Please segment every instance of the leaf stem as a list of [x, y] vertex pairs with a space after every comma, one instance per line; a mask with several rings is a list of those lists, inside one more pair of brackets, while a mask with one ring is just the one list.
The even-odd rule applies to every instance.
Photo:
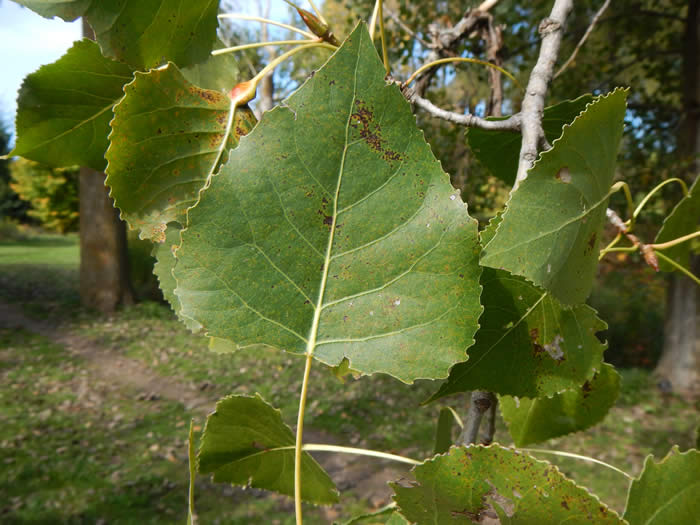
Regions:
[[314, 0], [307, 0], [310, 5], [315, 13], [319, 19], [323, 24], [328, 25], [327, 21], [323, 16], [321, 12], [316, 6], [313, 1]]
[[[621, 188], [623, 191], [627, 202], [628, 208], [628, 213], [631, 213], [634, 206], [634, 202], [630, 190], [629, 186], [625, 181], [620, 181], [612, 185], [611, 189], [611, 193], [619, 191]], [[627, 222], [632, 222], [631, 220]]]
[[655, 194], [663, 187], [668, 184], [673, 182], [677, 182], [681, 185], [683, 192], [685, 198], [688, 194], [688, 189], [686, 183], [682, 179], [674, 177], [666, 180], [661, 183], [651, 190], [644, 198], [640, 203], [635, 210], [632, 215], [632, 221], [634, 221], [644, 207], [654, 194]]
[[369, 456], [415, 465], [421, 465], [423, 462], [411, 458], [369, 449], [321, 444], [306, 444], [301, 448], [305, 451], [337, 452], [342, 453]]
[[387, 76], [390, 75], [390, 66], [388, 56], [384, 25], [383, 6], [383, 0], [378, 0], [378, 13], [380, 28], [380, 36], [382, 48], [382, 53], [385, 71]]
[[369, 32], [371, 41], [374, 42], [374, 37], [376, 26], [376, 22], [378, 14], [379, 6], [379, 0], [377, 0], [375, 3], [370, 21], [369, 28]]
[[215, 50], [211, 52], [211, 56], [215, 56], [227, 53], [241, 51], [243, 50], [274, 45], [283, 45], [306, 44], [315, 43], [319, 41], [318, 39], [310, 40], [301, 40], [298, 39], [294, 40], [286, 40], [276, 41], [258, 42], [225, 48]]
[[307, 350], [305, 366], [299, 405], [296, 432], [295, 450], [294, 473], [295, 512], [297, 525], [303, 525], [302, 510], [302, 495], [301, 464], [302, 454], [303, 432], [304, 419], [310, 371], [313, 359], [313, 351], [309, 352]]
[[337, 48], [325, 42], [320, 41], [314, 37], [314, 41], [313, 43], [301, 45], [290, 50], [280, 55], [268, 64], [251, 80], [255, 85], [266, 75], [273, 70], [284, 61], [300, 51], [316, 47], [323, 47], [332, 50], [336, 50]]
[[687, 269], [672, 259], [661, 252], [655, 252], [656, 256], [669, 264], [685, 275], [692, 279], [696, 284], [700, 286], [700, 279]]
[[696, 237], [700, 236], [700, 230], [695, 232], [675, 239], [664, 243], [657, 244], [653, 244], [649, 245], [652, 249], [657, 250], [664, 250], [682, 243], [692, 239]]
[[606, 254], [611, 251], [613, 251], [613, 249], [616, 245], [621, 239], [622, 237], [622, 233], [618, 231], [617, 235], [615, 237], [605, 248], [600, 251], [599, 257], [599, 261], [603, 259]]
[[517, 450], [530, 453], [537, 453], [548, 454], [577, 459], [602, 465], [623, 475], [630, 480], [634, 480], [632, 476], [618, 468], [595, 458], [562, 451], [541, 449], [523, 448], [518, 448]]
[[522, 90], [522, 88], [513, 75], [512, 75], [504, 69], [492, 63], [473, 58], [457, 57], [451, 57], [447, 58], [444, 58], [429, 62], [420, 67], [402, 84], [406, 86], [413, 82], [420, 74], [434, 66], [447, 63], [456, 62], [464, 62], [477, 64], [492, 68], [497, 70], [512, 80], [517, 87]]
[[224, 19], [236, 19], [254, 21], [277, 26], [303, 35], [310, 39], [316, 39], [316, 36], [311, 33], [293, 26], [257, 16], [234, 13], [219, 14], [217, 18]]
[[194, 419], [191, 419], [189, 428], [188, 447], [189, 473], [189, 477], [188, 512], [187, 525], [195, 525], [196, 519], [194, 508], [194, 494], [195, 488], [196, 466], [194, 440]]

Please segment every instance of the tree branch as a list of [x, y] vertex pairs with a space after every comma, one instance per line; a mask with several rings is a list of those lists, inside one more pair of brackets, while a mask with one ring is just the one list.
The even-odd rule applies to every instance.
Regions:
[[531, 73], [521, 110], [522, 127], [521, 125], [522, 138], [518, 169], [513, 191], [527, 177], [527, 173], [536, 159], [541, 138], [544, 134], [542, 128], [542, 118], [544, 106], [544, 101], [548, 86], [552, 78], [554, 65], [558, 55], [566, 19], [573, 7], [573, 0], [555, 0], [550, 16], [542, 21], [539, 27], [539, 32], [542, 36], [542, 42], [538, 59]]
[[409, 102], [413, 103], [433, 116], [459, 125], [487, 130], [492, 130], [511, 131], [518, 132], [521, 127], [521, 118], [519, 113], [504, 120], [489, 120], [470, 114], [462, 114], [448, 111], [438, 107], [428, 100], [420, 96], [413, 90], [409, 89], [404, 89], [404, 94]]
[[555, 74], [553, 78], [556, 78], [563, 73], [566, 69], [575, 59], [580, 49], [583, 45], [602, 15], [611, 3], [611, 0], [605, 0], [604, 3], [594, 16], [589, 26], [580, 41], [579, 41], [571, 55]]
[[470, 404], [461, 439], [461, 444], [468, 445], [475, 443], [477, 438], [479, 429], [483, 415], [488, 411], [494, 403], [495, 399], [492, 393], [484, 391], [472, 391]]

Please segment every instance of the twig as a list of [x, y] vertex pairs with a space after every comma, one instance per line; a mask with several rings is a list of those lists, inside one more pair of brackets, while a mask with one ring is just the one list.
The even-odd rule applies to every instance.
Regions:
[[470, 404], [461, 439], [462, 445], [469, 445], [475, 443], [477, 438], [479, 429], [483, 415], [487, 412], [494, 403], [494, 397], [492, 393], [484, 391], [472, 391]]
[[495, 433], [496, 417], [496, 411], [498, 403], [498, 399], [491, 393], [492, 398], [492, 402], [486, 414], [486, 428], [481, 440], [482, 444], [486, 445], [490, 445], [493, 441]]
[[517, 173], [513, 191], [517, 190], [518, 184], [527, 178], [527, 172], [532, 166], [536, 158], [543, 133], [542, 126], [542, 118], [544, 107], [544, 100], [558, 54], [561, 42], [566, 19], [573, 7], [573, 0], [555, 0], [550, 16], [542, 21], [539, 27], [539, 32], [542, 38], [539, 56], [530, 76], [521, 110], [522, 122], [522, 140]]
[[433, 116], [459, 125], [487, 130], [519, 131], [521, 126], [521, 118], [519, 113], [504, 120], [489, 120], [470, 114], [462, 114], [448, 111], [438, 107], [428, 100], [419, 96], [414, 90], [406, 89], [404, 93], [408, 101], [415, 104]]
[[[454, 56], [457, 45], [476, 28], [490, 9], [499, 1], [497, 0], [485, 0], [475, 9], [468, 10], [460, 20], [451, 27], [439, 29], [436, 24], [431, 24], [428, 28], [431, 40], [429, 47], [432, 49], [426, 58], [425, 63], [430, 63], [442, 58]], [[425, 71], [418, 79], [416, 83], [415, 90], [419, 96], [423, 96], [429, 84], [439, 67], [440, 66], [436, 66]]]
[[430, 49], [431, 45], [423, 39], [404, 22], [400, 18], [395, 12], [388, 7], [384, 6], [384, 10], [395, 23], [423, 46]]
[[579, 41], [571, 55], [568, 59], [559, 69], [555, 74], [553, 78], [557, 78], [575, 59], [578, 53], [602, 15], [608, 7], [612, 0], [605, 0], [604, 4], [601, 7], [594, 16], [589, 26], [580, 41]]

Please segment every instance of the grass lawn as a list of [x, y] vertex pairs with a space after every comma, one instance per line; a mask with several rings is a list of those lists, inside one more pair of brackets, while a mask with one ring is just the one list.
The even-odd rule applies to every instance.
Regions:
[[[4, 330], [0, 337], [0, 522], [5, 523], [129, 523], [184, 523], [187, 479], [185, 444], [187, 422], [193, 414], [178, 403], [160, 399], [153, 401], [141, 400], [117, 385], [103, 381], [89, 382], [91, 372], [88, 364], [47, 339], [30, 333]], [[26, 314], [64, 324], [63, 328], [115, 353], [137, 360], [157, 374], [197, 386], [213, 401], [226, 394], [260, 392], [267, 401], [281, 409], [286, 423], [294, 423], [303, 363], [299, 357], [272, 351], [217, 355], [207, 349], [205, 339], [190, 335], [161, 303], [142, 303], [104, 319], [79, 308], [77, 294], [78, 239], [46, 236], [28, 241], [0, 243], [0, 298], [22, 307]], [[418, 458], [431, 454], [434, 426], [441, 404], [419, 405], [437, 386], [425, 380], [410, 387], [385, 376], [340, 380], [318, 363], [313, 367], [306, 420], [309, 430], [345, 445], [380, 449]], [[595, 457], [637, 475], [647, 453], [664, 456], [674, 443], [686, 449], [693, 445], [698, 407], [675, 397], [662, 398], [651, 383], [647, 371], [623, 370], [623, 394], [603, 423], [588, 431], [553, 440], [541, 446]], [[202, 477], [197, 488], [197, 505], [201, 523], [293, 523], [292, 508], [288, 499], [213, 484]], [[619, 512], [624, 506], [628, 481], [616, 472], [580, 461], [540, 455], [554, 463], [580, 484], [588, 487]], [[331, 517], [346, 518], [366, 504], [352, 491], [342, 499], [346, 505], [327, 512], [309, 508], [306, 523], [327, 523]], [[466, 413], [465, 396], [445, 400], [461, 414]], [[510, 444], [504, 424], [499, 419], [496, 437], [501, 443]]]

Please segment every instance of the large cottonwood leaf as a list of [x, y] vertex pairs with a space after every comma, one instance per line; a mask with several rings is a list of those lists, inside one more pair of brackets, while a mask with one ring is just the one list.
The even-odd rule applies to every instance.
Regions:
[[516, 446], [521, 447], [586, 429], [602, 421], [618, 397], [620, 385], [620, 377], [612, 365], [604, 363], [599, 372], [577, 389], [560, 393], [550, 397], [542, 397], [533, 399], [502, 396], [499, 404], [501, 412]]
[[16, 122], [17, 138], [16, 146], [10, 155], [17, 155], [55, 167], [64, 167], [76, 165], [88, 166], [96, 170], [103, 171], [106, 165], [104, 155], [108, 145], [109, 123], [112, 117], [112, 107], [123, 95], [122, 87], [132, 79], [132, 71], [128, 66], [104, 57], [95, 43], [89, 40], [82, 40], [75, 43], [58, 61], [44, 66], [26, 77], [19, 92]]
[[485, 268], [480, 279], [483, 287], [482, 300], [484, 310], [474, 346], [469, 350], [469, 359], [453, 367], [447, 380], [431, 398], [432, 400], [456, 393], [474, 390], [486, 390], [502, 394], [526, 397], [550, 396], [564, 390], [578, 387], [591, 377], [596, 369], [600, 369], [606, 345], [600, 342], [595, 333], [607, 329], [606, 324], [596, 316], [596, 311], [586, 305], [565, 307], [549, 293], [533, 285], [521, 277], [512, 275], [505, 271]]
[[46, 18], [58, 16], [66, 20], [73, 20], [79, 16], [84, 16], [94, 31], [96, 39], [105, 55], [129, 64], [134, 69], [143, 71], [171, 61], [183, 67], [207, 60], [216, 39], [217, 19], [219, 0], [148, 0], [16, 0]]
[[193, 332], [199, 332], [202, 326], [194, 320], [181, 316], [181, 308], [179, 300], [174, 292], [176, 286], [176, 282], [172, 274], [172, 271], [177, 261], [174, 252], [180, 242], [180, 235], [181, 227], [176, 223], [171, 223], [167, 228], [165, 232], [165, 240], [161, 243], [156, 243], [153, 248], [152, 254], [156, 259], [153, 270], [158, 280], [163, 296], [179, 319]]
[[[492, 131], [475, 128], [469, 128], [467, 135], [469, 145], [476, 158], [489, 169], [492, 174], [510, 185], [514, 183], [516, 175], [522, 138], [521, 133], [506, 131]], [[573, 121], [594, 98], [590, 95], [583, 95], [574, 100], [568, 100], [544, 109], [542, 121], [542, 126], [547, 140], [551, 143], [561, 136], [563, 127]], [[510, 117], [491, 117], [486, 120], [503, 120]]]
[[679, 452], [678, 446], [674, 446], [665, 458], [656, 463], [651, 455], [647, 457], [641, 475], [631, 483], [624, 518], [632, 525], [697, 524], [700, 516], [700, 452], [693, 449], [683, 453]]
[[[282, 420], [280, 411], [272, 407], [256, 393], [256, 397], [238, 396], [228, 396], [218, 401], [214, 412], [208, 416], [198, 454], [198, 468], [200, 473], [212, 473], [215, 482], [224, 482], [274, 491], [294, 497], [294, 453], [295, 437], [293, 431]], [[308, 453], [303, 453], [301, 462], [302, 486], [302, 500], [320, 504], [334, 503], [338, 501], [338, 494], [334, 484], [325, 472]]]
[[[698, 176], [689, 190], [688, 194], [678, 203], [664, 221], [663, 225], [656, 238], [655, 243], [664, 243], [695, 232], [700, 228], [700, 176]], [[663, 251], [663, 253], [685, 268], [690, 268], [691, 241], [674, 246]], [[675, 267], [659, 258], [659, 268], [664, 271], [674, 271]]]
[[589, 295], [598, 259], [598, 246], [615, 169], [615, 162], [622, 133], [626, 91], [619, 89], [607, 95], [599, 97], [569, 126], [565, 126], [562, 137], [553, 143], [553, 148], [541, 154], [540, 158], [528, 173], [528, 177], [512, 195], [495, 236], [485, 247], [481, 261], [482, 265], [505, 270], [522, 276], [549, 291], [564, 304], [581, 304]]
[[141, 230], [140, 237], [162, 242], [167, 224], [174, 221], [182, 225], [186, 224], [185, 211], [196, 202], [199, 192], [225, 159], [229, 150], [237, 145], [239, 138], [254, 127], [256, 119], [247, 105], [236, 109], [232, 125], [228, 125], [232, 102], [227, 96], [217, 91], [202, 89], [188, 82], [175, 65], [169, 64], [166, 68], [145, 73], [137, 72], [133, 81], [124, 87], [125, 96], [115, 108], [109, 147], [106, 156], [108, 162], [106, 183], [111, 189], [111, 194], [123, 217], [132, 228]]
[[264, 345], [298, 353], [310, 352], [322, 362], [335, 366], [347, 357], [350, 368], [365, 374], [382, 371], [409, 383], [417, 378], [445, 377], [451, 365], [466, 358], [481, 311], [476, 225], [428, 147], [398, 86], [385, 83], [385, 73], [364, 25], [360, 25], [326, 64], [282, 105], [266, 113], [254, 131], [242, 140], [196, 206], [188, 212], [188, 228], [183, 231], [175, 273], [183, 314], [200, 322], [212, 337], [231, 339], [239, 348]]
[[481, 523], [487, 517], [500, 519], [500, 523], [512, 525], [555, 524], [623, 524], [619, 516], [584, 489], [566, 478], [552, 465], [511, 449], [492, 445], [451, 448], [448, 454], [435, 457], [412, 469], [417, 482], [404, 486], [391, 483], [400, 512], [410, 521], [423, 525], [430, 524], [437, 525]]

